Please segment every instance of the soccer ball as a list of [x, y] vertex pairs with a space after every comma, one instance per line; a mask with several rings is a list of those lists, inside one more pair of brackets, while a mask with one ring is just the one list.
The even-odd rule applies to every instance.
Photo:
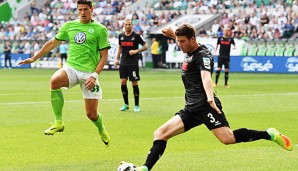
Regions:
[[118, 167], [117, 171], [137, 171], [137, 169], [135, 165], [131, 163], [121, 162], [120, 166]]

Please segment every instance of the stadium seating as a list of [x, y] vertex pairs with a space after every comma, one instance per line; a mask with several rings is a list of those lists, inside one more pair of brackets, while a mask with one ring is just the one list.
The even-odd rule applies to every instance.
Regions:
[[263, 41], [259, 41], [261, 42], [257, 45], [260, 45], [258, 47], [257, 56], [266, 56], [267, 48], [265, 43], [264, 40]]
[[251, 44], [253, 45], [248, 49], [248, 54], [246, 55], [251, 56], [256, 56], [258, 51], [258, 47], [257, 47], [256, 43]]
[[275, 42], [270, 41], [266, 43], [267, 47], [266, 57], [267, 56], [274, 56], [275, 55], [276, 47], [274, 43]]
[[275, 56], [284, 56], [284, 51], [285, 53], [286, 48], [284, 44], [285, 43], [278, 43], [276, 46]]
[[242, 56], [246, 56], [247, 54], [248, 48], [246, 44], [243, 44], [241, 48], [240, 56], [241, 55]]
[[295, 47], [294, 44], [290, 43], [292, 44], [288, 44], [290, 45], [285, 49], [284, 54], [284, 56], [294, 56]]

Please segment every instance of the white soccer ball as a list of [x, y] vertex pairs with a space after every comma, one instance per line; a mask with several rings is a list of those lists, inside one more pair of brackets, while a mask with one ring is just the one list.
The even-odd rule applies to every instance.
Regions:
[[128, 163], [124, 162], [126, 163], [121, 163], [117, 170], [118, 171], [137, 171], [137, 169], [135, 165], [131, 163]]

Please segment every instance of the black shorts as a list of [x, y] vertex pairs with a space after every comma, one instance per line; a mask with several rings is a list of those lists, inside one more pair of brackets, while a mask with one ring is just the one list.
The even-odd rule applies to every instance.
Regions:
[[126, 80], [129, 76], [129, 80], [132, 81], [138, 81], [140, 80], [139, 71], [139, 67], [137, 66], [121, 66], [121, 64], [119, 70], [121, 80], [122, 78], [126, 78]]
[[61, 61], [65, 60], [65, 62], [67, 58], [67, 54], [61, 54], [60, 57], [61, 57]]
[[181, 110], [175, 114], [180, 116], [184, 125], [184, 130], [185, 132], [193, 128], [202, 124], [205, 124], [208, 129], [210, 130], [221, 127], [229, 127], [229, 124], [222, 110], [222, 114], [218, 114], [214, 109], [210, 107], [211, 108], [205, 108], [204, 110], [200, 110], [195, 112], [190, 112], [184, 109]]
[[225, 69], [226, 68], [229, 69], [230, 67], [230, 58], [222, 57], [218, 57], [218, 67], [222, 68], [223, 64]]

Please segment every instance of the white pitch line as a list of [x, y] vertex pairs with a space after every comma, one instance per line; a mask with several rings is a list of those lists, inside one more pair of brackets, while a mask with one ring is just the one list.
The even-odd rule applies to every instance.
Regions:
[[[298, 92], [290, 92], [286, 93], [282, 93], [264, 94], [236, 94], [228, 95], [230, 94], [224, 95], [221, 96], [231, 96], [244, 97], [248, 97], [255, 96], [253, 97], [260, 96], [287, 96], [298, 95]], [[0, 105], [19, 105], [36, 104], [47, 104], [51, 102], [49, 101], [38, 101], [34, 102], [0, 102]], [[177, 97], [165, 97], [147, 98], [142, 98], [142, 100], [147, 100], [172, 99], [179, 99], [184, 98], [184, 96], [181, 96]], [[67, 100], [64, 102], [69, 103], [74, 103], [83, 102], [83, 98], [82, 100]], [[103, 99], [99, 101], [119, 101], [124, 99]], [[0, 95], [1, 97], [1, 93]]]
[[[48, 104], [51, 102], [49, 101], [38, 101], [34, 102], [1, 102], [0, 105], [20, 105], [37, 104]], [[142, 98], [142, 100], [152, 100], [169, 99], [176, 99], [185, 98], [183, 97], [160, 97], [156, 98]], [[82, 100], [66, 100], [63, 102], [68, 103], [76, 103], [81, 102], [79, 103], [83, 102], [83, 98]], [[99, 100], [99, 104], [100, 102], [101, 101], [121, 101], [124, 99], [101, 99], [103, 100]]]

